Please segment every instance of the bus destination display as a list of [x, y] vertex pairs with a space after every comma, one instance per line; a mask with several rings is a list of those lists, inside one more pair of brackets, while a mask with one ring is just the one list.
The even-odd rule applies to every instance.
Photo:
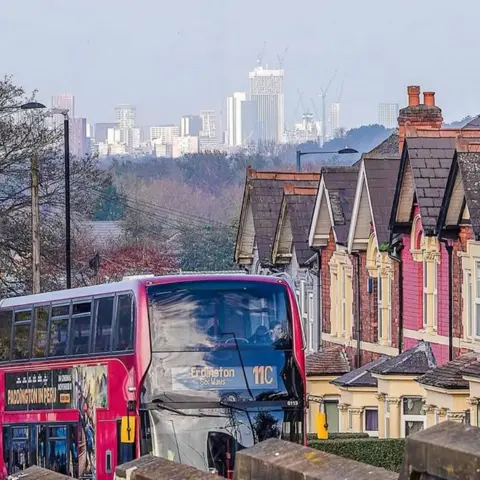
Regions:
[[254, 366], [245, 366], [244, 370], [240, 367], [201, 366], [183, 367], [176, 367], [172, 368], [172, 389], [176, 391], [183, 390], [243, 390], [247, 389], [247, 382], [250, 389], [272, 389], [274, 390], [278, 388], [277, 367], [269, 365], [258, 365]]

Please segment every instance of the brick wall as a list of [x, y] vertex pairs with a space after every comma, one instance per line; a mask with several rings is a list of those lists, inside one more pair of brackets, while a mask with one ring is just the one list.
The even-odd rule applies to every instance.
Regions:
[[330, 295], [330, 287], [331, 281], [329, 263], [336, 249], [336, 245], [334, 239], [333, 230], [331, 230], [327, 246], [321, 250], [321, 264], [322, 286], [322, 331], [326, 333], [331, 333], [330, 310], [331, 306]]
[[448, 253], [444, 244], [441, 241], [440, 246], [440, 263], [437, 268], [437, 308], [438, 312], [437, 319], [437, 331], [439, 335], [448, 336], [449, 332], [449, 262]]
[[[368, 291], [369, 275], [366, 266], [366, 261], [367, 255], [365, 251], [359, 253], [360, 259], [360, 314], [361, 336], [361, 340], [367, 342], [376, 343], [378, 339], [378, 314], [377, 280], [373, 279], [372, 284], [373, 288], [370, 294]], [[353, 290], [354, 296], [354, 306], [353, 311], [355, 321], [357, 317], [357, 290], [358, 286], [357, 277], [357, 258], [352, 255], [354, 288]], [[354, 329], [354, 339], [356, 334]]]
[[403, 235], [403, 241], [404, 247], [401, 254], [403, 265], [403, 327], [406, 329], [418, 330], [422, 327], [423, 303], [422, 281], [423, 269], [422, 264], [414, 262], [410, 249], [410, 235]]

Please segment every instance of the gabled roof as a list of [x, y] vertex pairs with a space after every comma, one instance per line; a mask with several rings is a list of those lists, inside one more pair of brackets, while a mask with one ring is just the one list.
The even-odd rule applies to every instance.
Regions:
[[[409, 223], [412, 219], [401, 218], [397, 222], [399, 207], [405, 212], [407, 208], [412, 209], [414, 196], [418, 203], [424, 231], [426, 235], [435, 235], [440, 210], [448, 176], [455, 150], [456, 140], [452, 137], [407, 137], [405, 142], [400, 165], [390, 222], [390, 227], [394, 232], [396, 224]], [[405, 176], [408, 171], [411, 175], [411, 184], [404, 187], [410, 191], [403, 191]], [[409, 205], [398, 205], [409, 201]]]
[[332, 384], [343, 387], [376, 387], [378, 383], [377, 379], [370, 373], [370, 369], [380, 365], [392, 358], [388, 356], [383, 356], [378, 359], [354, 370], [332, 381]]
[[444, 228], [455, 227], [461, 222], [465, 207], [465, 205], [468, 209], [470, 222], [476, 239], [480, 239], [480, 198], [478, 194], [480, 187], [480, 152], [457, 152], [454, 157], [450, 170], [437, 227], [439, 231]]
[[[271, 261], [273, 244], [283, 197], [285, 183], [292, 183], [298, 186], [317, 187], [320, 179], [320, 173], [298, 172], [260, 172], [249, 167], [247, 170], [246, 181], [235, 251], [235, 261], [238, 262], [241, 255], [242, 243], [244, 235], [255, 236], [255, 240], [258, 250], [259, 258], [262, 265], [270, 265]], [[251, 208], [252, 220], [252, 227], [246, 226], [249, 212]]]
[[360, 168], [357, 185], [351, 225], [349, 230], [348, 245], [349, 251], [353, 249], [355, 243], [359, 240], [366, 248], [370, 234], [370, 223], [372, 221], [378, 248], [381, 244], [389, 241], [389, 233], [388, 228], [400, 162], [399, 158], [392, 157], [388, 158], [363, 158]]
[[420, 384], [445, 389], [469, 389], [469, 382], [463, 379], [463, 369], [468, 367], [477, 362], [478, 353], [469, 353], [458, 358], [432, 370], [417, 379]]
[[342, 375], [350, 371], [351, 368], [345, 351], [342, 346], [332, 346], [306, 356], [306, 376], [335, 376]]
[[[336, 243], [347, 245], [348, 233], [353, 207], [355, 195], [355, 190], [359, 169], [358, 165], [355, 166], [339, 166], [323, 167], [321, 171], [322, 177], [316, 199], [314, 212], [310, 228], [309, 237], [309, 245], [315, 247], [319, 229], [326, 230], [321, 232], [320, 236], [328, 239], [331, 227], [333, 230]], [[329, 226], [320, 225], [322, 212], [325, 216], [325, 207], [328, 211], [328, 215], [330, 222]]]
[[436, 367], [436, 361], [431, 348], [430, 343], [422, 341], [413, 347], [403, 352], [399, 355], [371, 368], [370, 373], [378, 375], [423, 375], [431, 369]]
[[[272, 263], [275, 264], [282, 260], [280, 256], [287, 254], [288, 257], [292, 252], [292, 247], [294, 247], [299, 265], [304, 266], [314, 253], [308, 246], [308, 234], [314, 207], [315, 200], [318, 189], [311, 187], [299, 187], [292, 184], [284, 184], [284, 194], [276, 231], [272, 256]], [[284, 252], [285, 248], [289, 250]]]
[[374, 148], [370, 151], [364, 154], [362, 158], [367, 158], [372, 159], [376, 158], [381, 159], [400, 159], [401, 155], [399, 148], [399, 138], [398, 129], [396, 129], [389, 137]]

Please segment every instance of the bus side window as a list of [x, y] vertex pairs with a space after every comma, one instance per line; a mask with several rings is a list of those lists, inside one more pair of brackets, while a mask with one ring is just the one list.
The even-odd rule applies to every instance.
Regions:
[[48, 328], [49, 313], [50, 307], [49, 305], [44, 305], [35, 307], [34, 312], [34, 329], [32, 345], [32, 358], [38, 358], [45, 357], [46, 353], [48, 336], [47, 334]]
[[91, 334], [91, 322], [92, 316], [91, 311], [92, 301], [77, 303], [73, 304], [71, 330], [71, 355], [80, 355], [89, 353], [90, 340]]
[[5, 361], [10, 359], [10, 341], [12, 324], [12, 320], [13, 310], [2, 310], [0, 313], [0, 361]]
[[52, 306], [52, 313], [49, 344], [49, 356], [54, 357], [65, 356], [67, 352], [67, 346], [70, 309], [70, 304], [66, 305]]
[[133, 303], [133, 298], [132, 294], [125, 294], [117, 296], [117, 314], [116, 323], [115, 342], [114, 351], [124, 351], [133, 349], [133, 324], [134, 320]]
[[30, 338], [32, 313], [31, 309], [27, 310], [21, 311], [16, 311], [14, 317], [14, 331], [12, 351], [12, 360], [24, 359], [28, 358], [29, 354]]
[[95, 325], [93, 345], [93, 353], [99, 353], [107, 352], [111, 349], [112, 331], [113, 309], [114, 303], [114, 296], [99, 298], [95, 300]]

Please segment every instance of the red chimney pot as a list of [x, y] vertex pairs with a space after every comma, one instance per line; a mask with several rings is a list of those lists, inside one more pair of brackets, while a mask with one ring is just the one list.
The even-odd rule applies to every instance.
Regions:
[[424, 105], [427, 106], [435, 106], [435, 92], [424, 92]]
[[418, 106], [420, 103], [420, 86], [408, 86], [407, 88], [409, 100], [409, 106]]

